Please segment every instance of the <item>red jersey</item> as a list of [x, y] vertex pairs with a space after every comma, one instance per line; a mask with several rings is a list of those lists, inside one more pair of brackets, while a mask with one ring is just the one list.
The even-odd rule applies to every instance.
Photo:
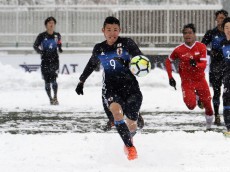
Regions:
[[[177, 59], [179, 60], [179, 73], [181, 77], [181, 80], [184, 81], [188, 80], [197, 81], [201, 80], [205, 78], [205, 74], [204, 71], [206, 67], [207, 60], [206, 57], [207, 52], [206, 47], [206, 45], [202, 43], [196, 41], [191, 47], [189, 46], [184, 43], [175, 48], [171, 55], [167, 58], [165, 63], [166, 65], [166, 69], [170, 80], [171, 77], [172, 79], [172, 71], [171, 62]], [[190, 63], [190, 59], [194, 59], [196, 62], [196, 67], [191, 66]]]

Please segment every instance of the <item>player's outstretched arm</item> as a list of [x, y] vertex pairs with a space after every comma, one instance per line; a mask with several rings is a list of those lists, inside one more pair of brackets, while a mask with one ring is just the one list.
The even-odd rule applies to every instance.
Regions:
[[165, 62], [166, 70], [168, 74], [169, 80], [169, 85], [175, 88], [176, 91], [176, 82], [173, 77], [172, 74], [172, 69], [171, 62], [169, 58], [167, 58]]

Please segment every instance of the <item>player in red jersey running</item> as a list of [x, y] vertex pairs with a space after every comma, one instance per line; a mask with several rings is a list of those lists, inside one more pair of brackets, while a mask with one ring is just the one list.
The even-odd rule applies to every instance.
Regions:
[[209, 88], [205, 78], [205, 74], [204, 71], [206, 67], [207, 60], [206, 59], [206, 46], [202, 43], [196, 41], [196, 36], [195, 34], [196, 30], [194, 24], [188, 24], [183, 27], [182, 34], [183, 32], [184, 43], [175, 48], [171, 55], [167, 58], [165, 63], [169, 79], [169, 84], [176, 88], [176, 82], [172, 75], [172, 71], [171, 62], [177, 59], [179, 60], [179, 72], [181, 79], [181, 84], [183, 95], [183, 99], [187, 107], [192, 110], [196, 107], [197, 103], [196, 96], [199, 96], [200, 101], [202, 102], [205, 109], [206, 125], [207, 130], [210, 130], [212, 124], [213, 118], [213, 112], [211, 104], [211, 96]]

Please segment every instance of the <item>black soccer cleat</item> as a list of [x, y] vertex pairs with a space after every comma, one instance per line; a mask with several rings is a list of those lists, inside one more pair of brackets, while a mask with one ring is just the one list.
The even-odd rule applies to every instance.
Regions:
[[137, 127], [138, 125], [139, 129], [142, 129], [144, 126], [144, 120], [140, 113], [139, 111], [139, 113], [137, 123]]
[[221, 122], [220, 115], [216, 115], [215, 118], [214, 124], [218, 126], [222, 125], [221, 124]]
[[110, 131], [114, 125], [114, 121], [108, 121], [104, 127], [103, 128], [104, 131]]

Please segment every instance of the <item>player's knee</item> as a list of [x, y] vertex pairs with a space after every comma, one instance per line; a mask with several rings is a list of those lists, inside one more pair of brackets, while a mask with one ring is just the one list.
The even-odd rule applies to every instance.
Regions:
[[189, 110], [193, 110], [196, 106], [196, 103], [186, 103], [186, 107], [187, 106]]
[[51, 89], [50, 84], [51, 83], [45, 83], [45, 88], [46, 90], [50, 90]]
[[53, 89], [57, 89], [58, 85], [56, 81], [55, 81], [53, 82], [52, 83], [52, 87]]
[[114, 120], [117, 121], [124, 119], [123, 118], [123, 112], [121, 106], [117, 103], [112, 103], [109, 108], [113, 115], [114, 116]]

